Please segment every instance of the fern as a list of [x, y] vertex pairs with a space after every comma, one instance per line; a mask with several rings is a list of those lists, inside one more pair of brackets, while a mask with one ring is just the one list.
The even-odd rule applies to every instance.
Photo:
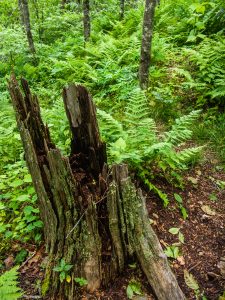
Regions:
[[199, 146], [201, 147], [194, 147], [185, 149], [176, 153], [177, 159], [181, 162], [187, 164], [196, 160], [199, 158], [199, 154], [200, 154], [203, 148], [203, 146]]
[[197, 111], [192, 111], [190, 114], [183, 116], [178, 119], [175, 120], [175, 124], [172, 126], [172, 130], [168, 131], [170, 132], [165, 133], [166, 139], [165, 137], [165, 142], [168, 142], [174, 144], [172, 145], [178, 144], [186, 140], [190, 139], [192, 135], [192, 131], [189, 129], [188, 129], [198, 117], [200, 112], [200, 110], [195, 110]]
[[22, 296], [22, 294], [21, 289], [17, 286], [18, 284], [17, 277], [18, 279], [18, 267], [15, 267], [10, 270], [5, 272], [5, 273], [0, 276], [0, 299], [3, 300], [16, 300]]
[[148, 172], [141, 170], [140, 170], [139, 174], [138, 172], [139, 177], [149, 189], [149, 190], [153, 191], [156, 195], [158, 195], [161, 200], [163, 200], [164, 205], [165, 207], [169, 204], [169, 200], [166, 194], [164, 193], [159, 189], [151, 182], [150, 181], [148, 177], [150, 177], [149, 176]]
[[218, 34], [214, 39], [206, 38], [197, 46], [196, 50], [185, 48], [184, 53], [186, 52], [188, 60], [192, 62], [192, 69], [194, 70], [193, 77], [194, 78], [193, 82], [187, 82], [186, 84], [195, 89], [199, 96], [198, 104], [205, 105], [210, 103], [216, 105], [221, 104], [221, 107], [224, 107], [224, 103], [225, 89], [224, 85], [225, 75], [225, 44], [224, 40]]
[[156, 134], [156, 127], [155, 123], [153, 119], [149, 118], [149, 110], [148, 106], [147, 99], [144, 92], [138, 88], [131, 93], [129, 100], [126, 107], [124, 125], [127, 131], [129, 138], [128, 143], [132, 149], [138, 149], [143, 148], [148, 145], [155, 142]]
[[[124, 132], [122, 124], [119, 122], [111, 115], [102, 110], [98, 109], [97, 110], [97, 116], [99, 117], [100, 123], [103, 122], [104, 122], [104, 126], [102, 126], [102, 135], [108, 138], [106, 139], [108, 140], [114, 140], [114, 141], [123, 136], [124, 136], [125, 132]], [[104, 132], [104, 128], [106, 129]]]
[[195, 161], [202, 149], [202, 147], [191, 148], [178, 151], [175, 149], [180, 143], [185, 141], [191, 137], [192, 132], [189, 128], [193, 123], [198, 118], [200, 111], [194, 111], [187, 115], [183, 116], [176, 120], [171, 130], [161, 135], [157, 134], [156, 125], [153, 119], [149, 118], [149, 111], [147, 99], [143, 91], [136, 89], [131, 93], [129, 100], [128, 98], [124, 116], [124, 121], [120, 122], [111, 115], [99, 109], [98, 114], [100, 118], [101, 130], [103, 136], [108, 143], [108, 153], [111, 161], [119, 163], [123, 161], [127, 162], [132, 167], [138, 171], [139, 176], [146, 185], [163, 200], [165, 207], [168, 203], [168, 197], [154, 185], [149, 179], [150, 175], [148, 169], [155, 165], [159, 169], [168, 177], [165, 172], [172, 172], [172, 170], [180, 170], [185, 169], [190, 162]]

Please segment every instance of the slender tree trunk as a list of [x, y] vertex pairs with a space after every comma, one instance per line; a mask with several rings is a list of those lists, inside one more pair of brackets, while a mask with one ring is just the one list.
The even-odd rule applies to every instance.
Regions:
[[36, 19], [36, 20], [38, 24], [38, 31], [39, 41], [43, 40], [42, 39], [43, 31], [43, 18], [40, 18], [39, 5], [38, 1], [36, 0], [31, 1], [33, 2], [33, 6], [35, 11]]
[[61, 0], [61, 8], [64, 9], [65, 5], [67, 1], [68, 0]]
[[125, 4], [125, 0], [120, 0], [120, 19], [122, 20], [124, 17]]
[[145, 90], [148, 86], [149, 78], [149, 69], [151, 61], [151, 49], [153, 30], [153, 26], [155, 9], [157, 2], [157, 0], [146, 0], [145, 3], [145, 7], [143, 23], [142, 41], [141, 52], [139, 71], [139, 79], [140, 87]]
[[35, 50], [32, 33], [31, 30], [30, 19], [28, 3], [28, 0], [18, 0], [19, 7], [21, 15], [21, 19], [22, 25], [24, 28], [26, 33], [29, 46], [31, 53], [35, 54]]
[[87, 42], [90, 38], [91, 29], [90, 16], [90, 4], [89, 0], [83, 0], [83, 22], [84, 38], [85, 42]]
[[61, 0], [61, 8], [64, 9], [66, 4], [70, 2], [70, 0]]
[[[42, 287], [43, 295], [46, 295], [47, 299], [70, 300], [80, 299], [79, 290], [74, 281], [75, 277], [85, 277], [88, 282], [87, 288], [91, 293], [101, 286], [109, 284], [124, 268], [129, 258], [136, 257], [159, 300], [184, 300], [185, 298], [177, 283], [176, 279], [170, 268], [156, 235], [151, 228], [145, 204], [145, 200], [140, 190], [136, 190], [129, 176], [126, 165], [114, 165], [110, 170], [106, 164], [106, 157], [105, 144], [101, 142], [96, 117], [95, 107], [90, 96], [84, 87], [71, 84], [63, 90], [64, 104], [72, 134], [70, 157], [63, 157], [51, 140], [48, 128], [42, 121], [37, 97], [32, 95], [27, 82], [22, 78], [23, 94], [14, 76], [12, 76], [8, 86], [16, 113], [16, 117], [22, 140], [27, 163], [38, 198], [41, 217], [44, 224], [44, 229], [46, 248], [48, 255], [45, 278]], [[67, 273], [71, 279], [68, 283], [66, 280], [60, 281], [60, 273], [53, 270], [62, 260], [74, 267]]]

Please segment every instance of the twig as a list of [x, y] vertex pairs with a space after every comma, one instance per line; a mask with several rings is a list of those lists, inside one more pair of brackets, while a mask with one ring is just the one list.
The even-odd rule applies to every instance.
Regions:
[[37, 252], [36, 250], [30, 257], [28, 257], [26, 261], [22, 263], [22, 265], [17, 269], [20, 270], [25, 266], [28, 261], [34, 257]]
[[67, 235], [66, 238], [66, 240], [69, 236], [75, 229], [78, 225], [82, 219], [84, 215], [87, 210], [88, 209], [86, 209], [81, 216], [77, 222]]
[[188, 273], [189, 272], [199, 265], [200, 263], [201, 265], [202, 261], [199, 261], [199, 262], [195, 264], [195, 265], [188, 269]]
[[43, 299], [42, 296], [36, 295], [23, 295], [23, 298], [26, 299], [32, 299], [30, 300], [35, 299]]

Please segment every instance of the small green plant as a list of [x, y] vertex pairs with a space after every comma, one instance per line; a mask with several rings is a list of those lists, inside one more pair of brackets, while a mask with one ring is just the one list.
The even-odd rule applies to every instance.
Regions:
[[7, 271], [0, 276], [0, 299], [3, 300], [16, 300], [22, 297], [22, 292], [21, 288], [18, 287], [18, 267], [15, 267], [8, 271]]
[[220, 296], [218, 300], [225, 300], [225, 290], [221, 296]]
[[42, 223], [39, 214], [39, 210], [36, 206], [37, 197], [34, 189], [32, 185], [32, 181], [24, 161], [22, 160], [16, 162], [13, 164], [6, 164], [4, 167], [4, 172], [0, 176], [0, 188], [1, 192], [0, 199], [0, 234], [1, 238], [6, 240], [9, 239], [19, 240], [23, 242], [31, 241], [40, 242], [41, 238]]
[[15, 264], [21, 264], [26, 258], [28, 254], [28, 251], [25, 249], [21, 249], [17, 254], [15, 258]]
[[128, 285], [126, 291], [128, 299], [132, 299], [134, 295], [142, 295], [141, 284], [135, 280], [131, 280]]
[[64, 259], [61, 259], [59, 264], [53, 269], [54, 271], [59, 272], [59, 277], [61, 282], [63, 282], [65, 280], [68, 282], [72, 281], [71, 280], [71, 276], [67, 273], [72, 269], [73, 265], [67, 264]]
[[135, 269], [137, 268], [137, 266], [136, 262], [132, 263], [131, 262], [128, 266], [130, 267], [128, 268]]
[[197, 281], [196, 280], [193, 275], [186, 270], [184, 270], [184, 279], [187, 286], [194, 291], [196, 300], [202, 299], [203, 300], [207, 300], [207, 299], [204, 295], [204, 293], [201, 293], [200, 288]]
[[75, 280], [75, 282], [81, 287], [85, 286], [89, 283], [88, 282], [85, 278], [81, 277], [77, 277], [73, 279]]
[[164, 249], [164, 253], [165, 253], [167, 257], [171, 258], [176, 259], [180, 256], [179, 249], [179, 247], [175, 245], [170, 246], [166, 247], [165, 251]]
[[215, 201], [219, 200], [218, 199], [215, 193], [211, 193], [209, 196], [209, 199], [214, 202]]
[[216, 180], [216, 185], [220, 188], [218, 189], [224, 190], [225, 188], [225, 181], [220, 180]]
[[178, 206], [184, 219], [186, 220], [188, 216], [187, 210], [186, 209], [183, 205], [183, 200], [181, 196], [179, 194], [175, 193], [174, 192], [174, 197], [176, 201], [178, 204]]
[[174, 235], [177, 235], [178, 233], [178, 238], [181, 243], [184, 244], [184, 235], [181, 233], [180, 228], [177, 228], [173, 227], [175, 228], [171, 228], [169, 229], [169, 233], [170, 233]]

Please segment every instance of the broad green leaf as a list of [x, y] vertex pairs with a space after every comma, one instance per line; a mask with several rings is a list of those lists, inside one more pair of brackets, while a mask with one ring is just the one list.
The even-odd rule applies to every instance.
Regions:
[[24, 182], [29, 183], [33, 182], [32, 181], [31, 175], [30, 174], [26, 174], [24, 177]]
[[128, 284], [126, 291], [128, 299], [132, 299], [134, 294], [131, 286], [129, 285]]
[[6, 189], [6, 185], [4, 183], [0, 182], [0, 190], [2, 190]]
[[60, 262], [60, 266], [64, 268], [66, 264], [65, 260], [62, 258]]
[[179, 241], [184, 244], [184, 235], [180, 232], [179, 231], [178, 237]]
[[42, 228], [43, 226], [43, 222], [39, 220], [39, 221], [34, 222], [33, 224], [35, 227]]
[[174, 196], [175, 200], [179, 203], [182, 203], [183, 202], [182, 198], [179, 194], [175, 193], [174, 192]]
[[24, 194], [22, 195], [21, 195], [16, 198], [18, 200], [16, 201], [24, 202], [29, 200], [30, 199], [28, 194]]
[[82, 278], [77, 278], [79, 277], [75, 278], [74, 277], [75, 282], [79, 284], [81, 287], [87, 285], [88, 283], [88, 281], [84, 278], [80, 277]]
[[173, 258], [173, 249], [172, 251], [171, 247], [167, 247], [165, 251], [164, 249], [164, 253], [165, 253], [167, 257], [169, 257]]
[[61, 271], [61, 267], [59, 266], [57, 266], [53, 268], [54, 271], [59, 272]]
[[20, 186], [23, 185], [24, 182], [22, 180], [18, 179], [19, 180], [16, 180], [10, 183], [10, 186], [15, 188]]
[[19, 253], [18, 252], [15, 259], [15, 263], [18, 264], [22, 263], [25, 259], [27, 257], [28, 253], [26, 249], [22, 249]]
[[141, 288], [141, 284], [139, 282], [133, 281], [129, 283], [129, 285], [132, 289], [135, 294], [140, 295], [142, 294]]
[[175, 259], [179, 256], [179, 248], [175, 246], [173, 249], [174, 260]]
[[0, 204], [0, 210], [4, 210], [6, 207], [1, 201]]
[[188, 216], [187, 210], [181, 205], [180, 204], [180, 209], [184, 220], [186, 220]]
[[169, 231], [171, 234], [175, 235], [179, 233], [180, 228], [170, 228]]
[[25, 206], [25, 208], [23, 210], [25, 215], [30, 215], [33, 211], [34, 208], [33, 207], [28, 205], [29, 206]]
[[174, 246], [167, 247], [165, 251], [164, 249], [164, 252], [168, 258], [169, 257], [176, 259], [179, 255], [179, 249], [178, 247], [173, 245]]
[[63, 282], [64, 281], [66, 277], [66, 274], [63, 270], [61, 273], [60, 271], [59, 279], [60, 277], [60, 282]]
[[70, 265], [68, 264], [64, 266], [64, 270], [67, 271], [72, 270], [70, 269], [74, 266], [72, 265]]
[[209, 195], [209, 199], [212, 201], [217, 201], [218, 200], [216, 194], [212, 193]]

